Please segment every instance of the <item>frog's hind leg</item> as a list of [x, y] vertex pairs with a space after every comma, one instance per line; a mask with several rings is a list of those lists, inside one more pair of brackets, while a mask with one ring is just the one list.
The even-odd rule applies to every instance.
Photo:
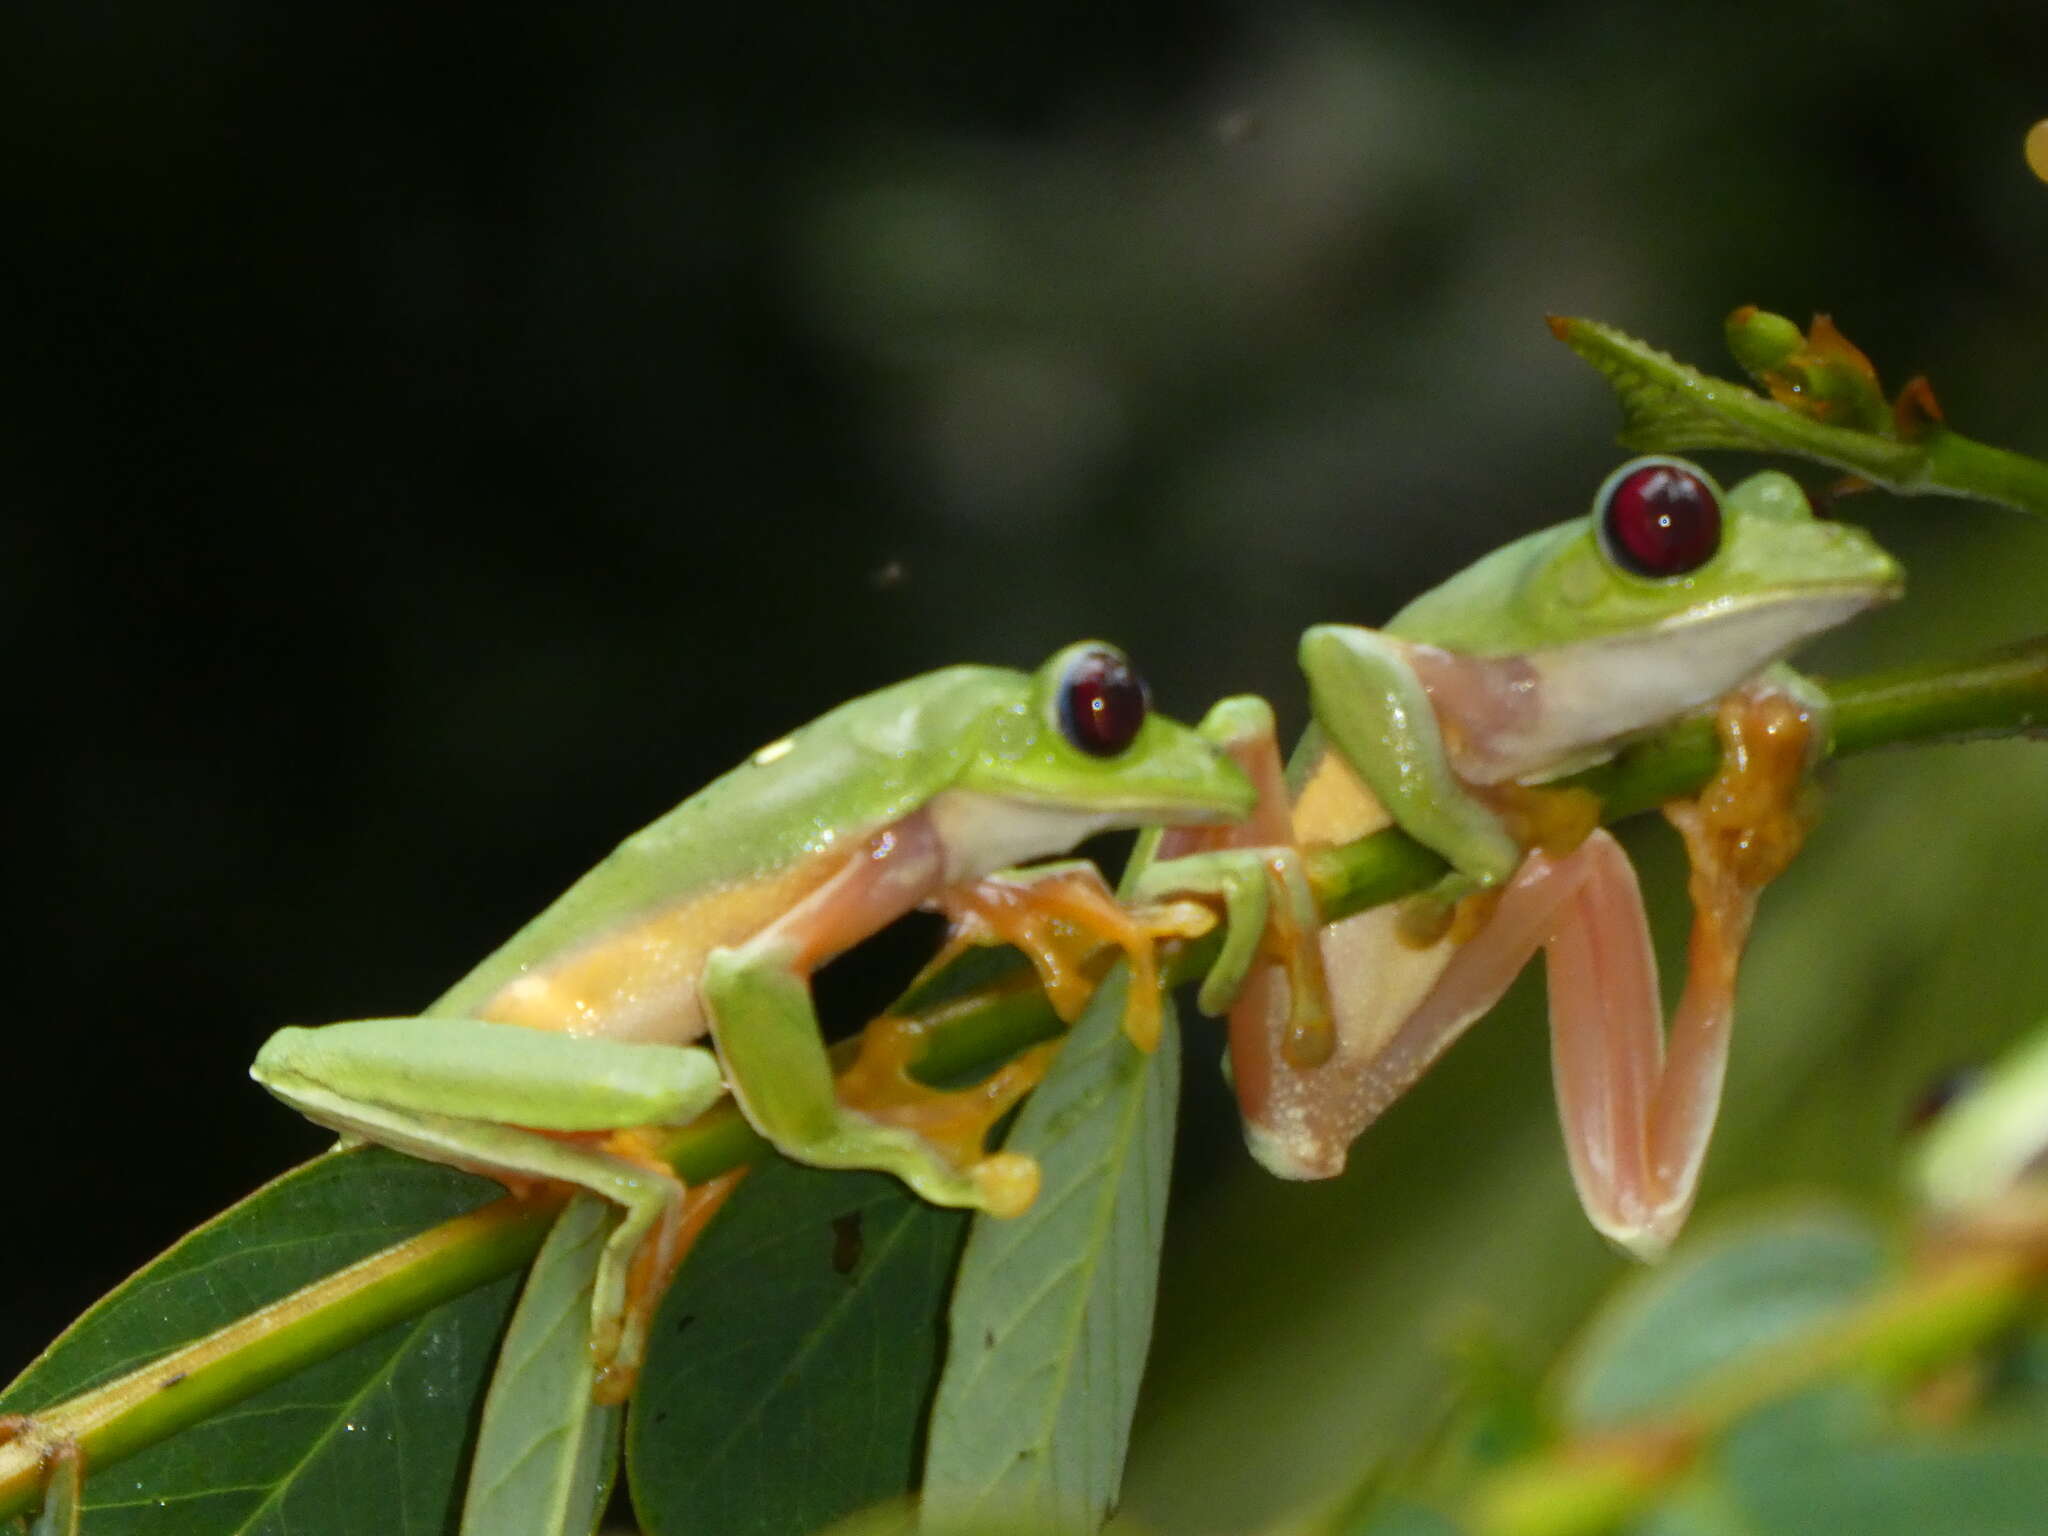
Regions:
[[356, 1133], [395, 1150], [496, 1178], [518, 1193], [533, 1182], [553, 1181], [581, 1187], [621, 1208], [622, 1216], [606, 1242], [593, 1290], [591, 1350], [607, 1378], [630, 1381], [642, 1358], [658, 1288], [631, 1284], [640, 1254], [649, 1274], [664, 1275], [674, 1268], [683, 1234], [686, 1188], [665, 1166], [632, 1147], [608, 1147], [609, 1136], [555, 1134], [413, 1110], [393, 1111], [302, 1084], [287, 1092], [273, 1084], [272, 1088], [310, 1119], [336, 1130]]

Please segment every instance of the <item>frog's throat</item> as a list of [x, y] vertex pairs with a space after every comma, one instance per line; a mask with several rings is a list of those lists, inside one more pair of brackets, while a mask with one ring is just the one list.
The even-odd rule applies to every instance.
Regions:
[[1726, 693], [1813, 635], [1837, 625], [1890, 595], [1865, 586], [1818, 593], [1805, 592], [1781, 600], [1735, 604], [1658, 629], [1504, 656], [1476, 657], [1409, 642], [1407, 654], [1454, 742], [1452, 764], [1459, 777], [1480, 784], [1557, 777], [1601, 760], [1630, 735], [1655, 728]]

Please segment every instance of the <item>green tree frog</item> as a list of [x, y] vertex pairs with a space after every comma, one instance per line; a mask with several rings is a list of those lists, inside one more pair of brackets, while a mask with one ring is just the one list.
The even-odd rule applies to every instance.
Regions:
[[[1116, 649], [1089, 642], [1063, 649], [1034, 674], [981, 666], [948, 667], [858, 699], [771, 744], [626, 842], [420, 1016], [279, 1030], [252, 1065], [255, 1080], [320, 1125], [507, 1181], [566, 1181], [624, 1208], [598, 1269], [590, 1334], [595, 1357], [628, 1378], [642, 1356], [650, 1309], [683, 1246], [685, 1190], [667, 1167], [644, 1153], [635, 1132], [690, 1121], [730, 1086], [744, 1114], [779, 1151], [811, 1165], [888, 1170], [932, 1202], [1014, 1213], [1036, 1192], [1036, 1165], [1015, 1154], [953, 1156], [913, 1130], [840, 1102], [808, 990], [811, 971], [916, 906], [972, 898], [1008, 910], [1033, 891], [1052, 891], [1061, 924], [1085, 923], [1148, 963], [1151, 933], [1126, 919], [1086, 864], [997, 873], [1108, 828], [1238, 821], [1252, 808], [1254, 789], [1229, 753], [1244, 728], [1271, 729], [1262, 701], [1226, 700], [1195, 730], [1150, 713], [1143, 683]], [[709, 1032], [718, 1056], [690, 1044]], [[1075, 899], [1092, 882], [1100, 901]]]
[[[1341, 1172], [1350, 1143], [1495, 1001], [1538, 947], [1547, 951], [1555, 1087], [1574, 1180], [1587, 1213], [1600, 1232], [1640, 1258], [1660, 1254], [1688, 1214], [1721, 1092], [1738, 961], [1757, 890], [1792, 856], [1804, 831], [1796, 794], [1828, 731], [1824, 696], [1777, 661], [1798, 643], [1901, 591], [1901, 570], [1863, 531], [1817, 518], [1790, 477], [1760, 473], [1724, 493], [1701, 468], [1680, 459], [1646, 456], [1621, 465], [1598, 489], [1591, 513], [1514, 541], [1408, 605], [1382, 630], [1321, 624], [1299, 646], [1316, 721], [1290, 764], [1292, 840], [1300, 848], [1343, 843], [1396, 823], [1454, 867], [1434, 897], [1369, 910], [1324, 928], [1319, 939], [1335, 1038], [1303, 1036], [1287, 993], [1303, 969], [1252, 974], [1231, 1015], [1231, 1067], [1253, 1154], [1282, 1177], [1321, 1178]], [[1699, 800], [1666, 808], [1689, 845], [1695, 913], [1688, 984], [1666, 1037], [1639, 890], [1620, 846], [1600, 829], [1590, 795], [1529, 788], [1605, 759], [1630, 738], [1721, 698], [1722, 772]]]

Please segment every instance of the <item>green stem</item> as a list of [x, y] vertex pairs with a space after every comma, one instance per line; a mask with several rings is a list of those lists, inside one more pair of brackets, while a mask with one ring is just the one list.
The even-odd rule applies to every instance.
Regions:
[[1625, 419], [1620, 441], [1641, 452], [1670, 452], [1721, 449], [1793, 454], [1837, 467], [1900, 495], [1942, 495], [1990, 501], [2048, 517], [2048, 464], [1964, 437], [1935, 422], [1909, 437], [1837, 426], [1780, 404], [1737, 382], [1710, 376], [1608, 325], [1580, 318], [1551, 317], [1552, 332], [1604, 376], [1615, 391]]
[[[0, 1444], [0, 1520], [24, 1510], [39, 1494], [41, 1454], [54, 1439], [75, 1442], [96, 1469], [168, 1436], [398, 1320], [424, 1311], [529, 1262], [544, 1236], [550, 1211], [508, 1199], [424, 1232], [123, 1377], [37, 1415], [38, 1434]], [[2037, 735], [2048, 721], [2048, 636], [1968, 662], [1885, 673], [1828, 685], [1836, 707], [1834, 756], [1943, 739]], [[933, 1038], [919, 1071], [936, 1078], [986, 1071], [1027, 1044], [1057, 1035], [1061, 1027], [1020, 957], [969, 953], [955, 970], [976, 979], [967, 991], [949, 973], [918, 989], [916, 1005]], [[1717, 750], [1711, 722], [1690, 718], [1572, 780], [1601, 797], [1604, 821], [1634, 815], [1701, 788], [1716, 767]], [[1315, 852], [1310, 872], [1326, 922], [1424, 888], [1445, 872], [1442, 859], [1395, 829], [1344, 846]], [[675, 1133], [665, 1153], [693, 1183], [759, 1158], [767, 1147], [728, 1104]], [[1163, 975], [1181, 983], [1205, 974], [1219, 944], [1213, 935], [1163, 957]]]
[[1925, 451], [1925, 475], [1928, 486], [1950, 494], [1963, 494], [2048, 516], [2048, 464], [2014, 452], [1984, 444], [1942, 428], [1932, 428], [1921, 441]]

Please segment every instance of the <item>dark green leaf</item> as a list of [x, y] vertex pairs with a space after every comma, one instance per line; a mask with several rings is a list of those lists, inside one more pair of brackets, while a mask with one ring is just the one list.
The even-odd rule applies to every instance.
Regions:
[[820, 1172], [769, 1158], [751, 1174], [706, 1231], [663, 1304], [626, 1434], [634, 1506], [651, 1536], [714, 1531], [724, 1536], [804, 1536], [830, 1521], [914, 1486], [925, 1411], [938, 1373], [939, 1321], [966, 1226], [966, 1214], [930, 1207], [881, 1174]]
[[[458, 1492], [473, 1409], [513, 1295], [508, 1279], [368, 1338], [159, 1444], [88, 1477], [83, 1504], [91, 1536], [176, 1529], [183, 1536], [223, 1533], [435, 1533], [448, 1528]], [[175, 1246], [89, 1311], [0, 1398], [0, 1412], [33, 1412], [121, 1374], [442, 1220], [499, 1196], [493, 1183], [374, 1149], [318, 1159], [275, 1181]]]
[[1828, 1393], [1761, 1415], [1732, 1437], [1716, 1469], [1729, 1503], [1742, 1510], [1743, 1530], [1754, 1536], [1805, 1536], [1814, 1532], [1853, 1532], [1857, 1536], [1921, 1536], [1935, 1532], [1967, 1532], [1971, 1536], [2037, 1536], [2048, 1522], [2048, 1453], [2037, 1437], [1972, 1440], [1959, 1435], [1878, 1438], [1862, 1433], [1884, 1427], [1877, 1414], [1860, 1415], [1837, 1393]]
[[1582, 1427], [1622, 1422], [1667, 1404], [1709, 1372], [1746, 1352], [1795, 1336], [1869, 1292], [1881, 1278], [1885, 1254], [1875, 1234], [1845, 1215], [1819, 1211], [1782, 1217], [1688, 1243], [1666, 1265], [1634, 1275], [1594, 1319], [1566, 1374], [1562, 1393], [1567, 1416]]

